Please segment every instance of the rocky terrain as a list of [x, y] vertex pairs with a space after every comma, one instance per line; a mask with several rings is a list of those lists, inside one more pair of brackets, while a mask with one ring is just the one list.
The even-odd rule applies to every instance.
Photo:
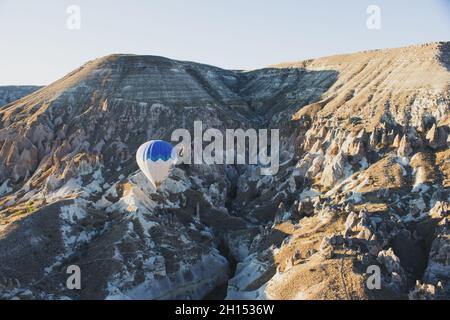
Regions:
[[[441, 42], [395, 49], [364, 52], [283, 64], [248, 72], [230, 71], [206, 65], [151, 56], [112, 55], [89, 62], [53, 84], [0, 109], [0, 297], [5, 299], [344, 299], [448, 299], [450, 295], [450, 236], [449, 232], [450, 172], [449, 104], [450, 64], [450, 42]], [[169, 139], [173, 130], [179, 128], [191, 129], [195, 120], [202, 120], [204, 128], [280, 128], [280, 170], [276, 176], [261, 176], [256, 165], [178, 165], [158, 191], [154, 190], [137, 167], [134, 156], [139, 144], [151, 139]], [[70, 264], [80, 266], [82, 274], [82, 290], [70, 290], [66, 288], [67, 268]], [[376, 265], [381, 269], [381, 289], [370, 290], [366, 284], [368, 267]]]
[[0, 109], [5, 105], [15, 101], [29, 94], [38, 90], [43, 87], [35, 86], [0, 86]]

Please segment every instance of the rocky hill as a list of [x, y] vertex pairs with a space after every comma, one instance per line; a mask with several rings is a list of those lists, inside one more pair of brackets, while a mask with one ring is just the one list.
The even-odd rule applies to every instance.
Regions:
[[35, 86], [0, 86], [0, 108], [1, 108], [5, 105], [17, 100], [29, 94], [38, 90], [43, 87]]
[[[55, 83], [0, 109], [0, 296], [4, 298], [79, 299], [172, 299], [176, 298], [297, 299], [450, 298], [450, 243], [448, 214], [450, 197], [449, 126], [450, 43], [442, 42], [396, 49], [372, 51], [283, 64], [248, 72], [230, 71], [206, 65], [151, 56], [113, 55], [91, 61]], [[179, 128], [191, 129], [195, 120], [202, 120], [205, 128], [280, 128], [280, 170], [276, 176], [261, 176], [255, 165], [178, 165], [158, 192], [154, 190], [137, 168], [134, 155], [140, 144], [151, 139], [169, 139], [173, 130]], [[65, 285], [68, 265], [78, 265], [82, 271], [82, 290], [68, 290]], [[368, 266], [381, 268], [381, 290], [369, 290], [366, 285]]]

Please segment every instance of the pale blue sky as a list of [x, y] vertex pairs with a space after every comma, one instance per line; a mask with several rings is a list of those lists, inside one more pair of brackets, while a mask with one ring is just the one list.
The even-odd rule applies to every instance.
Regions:
[[[244, 69], [254, 69], [276, 63], [377, 48], [395, 47], [441, 40], [450, 40], [450, 0], [287, 0], [136, 0], [120, 1], [96, 0], [0, 0], [0, 85], [15, 84], [49, 84], [89, 60], [112, 53], [127, 53], [160, 55], [176, 59], [196, 61], [225, 68]], [[372, 3], [381, 7], [382, 29], [376, 31], [366, 29], [366, 9]], [[67, 8], [71, 3], [81, 7], [81, 31], [71, 31], [66, 28]]]

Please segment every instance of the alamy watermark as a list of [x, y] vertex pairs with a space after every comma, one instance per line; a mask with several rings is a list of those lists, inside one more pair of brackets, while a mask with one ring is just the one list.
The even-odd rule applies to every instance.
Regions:
[[72, 30], [80, 30], [81, 28], [81, 8], [77, 5], [71, 5], [67, 7], [66, 11], [67, 15], [66, 24], [67, 29]]
[[366, 285], [369, 290], [380, 290], [381, 288], [381, 270], [379, 266], [375, 265], [371, 265], [366, 269], [366, 274], [369, 275], [366, 282]]
[[380, 30], [381, 28], [381, 9], [379, 6], [375, 5], [371, 5], [367, 7], [366, 12], [369, 16], [368, 16], [366, 21], [366, 25], [369, 30]]
[[67, 268], [66, 273], [71, 275], [66, 279], [66, 287], [70, 290], [80, 290], [81, 288], [81, 270], [79, 266], [75, 265], [71, 265]]
[[[178, 129], [172, 132], [171, 142], [179, 142], [174, 148], [182, 151], [178, 158], [182, 164], [205, 164], [209, 165], [218, 164], [236, 164], [241, 165], [248, 164], [261, 166], [261, 175], [274, 175], [278, 173], [279, 167], [279, 129], [270, 129], [270, 144], [269, 141], [269, 129], [259, 129], [258, 131], [254, 129], [226, 129], [224, 133], [217, 129], [210, 128], [203, 132], [203, 123], [200, 121], [194, 121], [194, 135], [193, 140], [190, 132], [186, 129]], [[204, 148], [204, 142], [210, 143]]]

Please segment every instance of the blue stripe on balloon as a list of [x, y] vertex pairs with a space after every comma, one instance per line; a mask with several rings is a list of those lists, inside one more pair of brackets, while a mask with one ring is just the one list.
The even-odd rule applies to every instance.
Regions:
[[171, 159], [173, 147], [170, 143], [165, 142], [165, 141], [158, 140], [153, 142], [152, 143], [147, 150], [146, 159], [149, 160], [156, 162], [157, 160], [167, 161]]

